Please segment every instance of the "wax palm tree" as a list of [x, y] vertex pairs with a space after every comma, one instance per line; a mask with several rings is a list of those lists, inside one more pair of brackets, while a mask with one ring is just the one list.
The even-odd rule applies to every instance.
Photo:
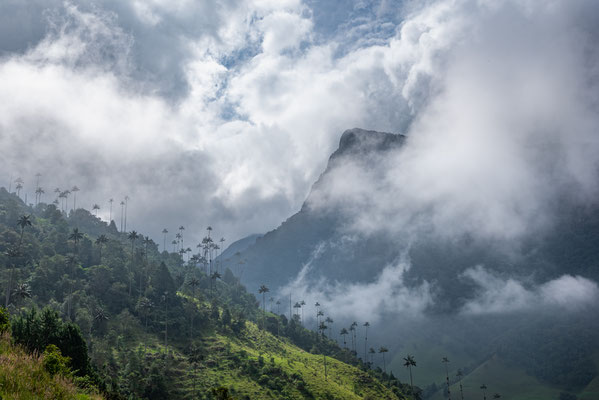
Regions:
[[277, 305], [277, 313], [279, 316], [280, 312], [280, 307], [281, 301], [279, 300], [277, 300], [275, 304]]
[[20, 197], [20, 191], [23, 187], [23, 184], [24, 182], [19, 176], [15, 181], [16, 184], [17, 196]]
[[320, 317], [323, 317], [324, 316], [324, 312], [321, 310], [320, 309], [317, 313], [317, 322], [319, 326], [320, 324]]
[[76, 185], [72, 187], [71, 192], [72, 192], [74, 196], [73, 203], [73, 210], [76, 210], [76, 196], [78, 191], [80, 191], [80, 190]]
[[98, 214], [98, 210], [100, 210], [100, 206], [98, 204], [94, 204], [92, 207], [92, 210], [95, 211], [95, 212], [96, 218]]
[[107, 235], [101, 234], [96, 240], [96, 245], [98, 246], [99, 252], [99, 260], [101, 264], [102, 262], [102, 247], [110, 240], [105, 236]]
[[483, 383], [480, 387], [480, 388], [483, 392], [483, 400], [486, 400], [486, 392], [487, 388], [486, 384]]
[[71, 193], [71, 191], [70, 190], [66, 190], [63, 192], [65, 204], [64, 209], [66, 214], [68, 215], [68, 197]]
[[173, 253], [175, 252], [175, 248], [177, 244], [177, 242], [178, 241], [174, 240], [170, 243], [173, 245]]
[[324, 337], [324, 331], [328, 328], [324, 321], [321, 321], [318, 328], [320, 335], [320, 336]]
[[166, 251], [166, 242], [168, 231], [165, 227], [162, 231], [163, 235], [163, 251]]
[[389, 351], [386, 347], [382, 346], [381, 345], [378, 351], [380, 355], [381, 353], [383, 357], [384, 369], [385, 374], [386, 372], [386, 368], [385, 353]]
[[299, 303], [301, 312], [301, 323], [303, 326], [303, 306], [307, 305], [305, 304], [307, 303], [303, 300], [302, 299]]
[[134, 230], [133, 231], [129, 233], [128, 238], [131, 242], [131, 260], [129, 270], [129, 296], [131, 296], [132, 286], [132, 281], [133, 267], [135, 248], [134, 249], [135, 243], [135, 242], [139, 237], [138, 233]]
[[343, 338], [343, 340], [344, 348], [347, 349], [346, 340], [346, 335], [349, 333], [347, 329], [346, 328], [342, 328], [340, 332], [340, 334]]
[[112, 210], [114, 199], [112, 198], [110, 198], [108, 202], [109, 202], [109, 225], [112, 220]]
[[367, 339], [368, 329], [370, 325], [368, 321], [363, 324], [363, 325], [365, 328], [365, 335], [364, 352], [364, 356], [366, 360], [367, 355], [366, 351], [367, 347]]
[[[200, 280], [195, 277], [193, 277], [187, 282], [187, 286], [191, 287], [192, 289], [192, 304], [195, 310], [196, 289], [200, 284]], [[190, 340], [193, 340], [193, 322], [194, 312], [192, 312], [190, 318]]]
[[329, 327], [329, 339], [332, 339], [331, 331], [332, 329], [332, 324], [334, 323], [333, 319], [328, 316], [327, 316], [325, 320]]
[[463, 374], [464, 373], [460, 370], [459, 369], [456, 375], [458, 377], [460, 389], [461, 400], [464, 400], [463, 393], [462, 380]]
[[[143, 311], [145, 318], [145, 333], [148, 334], [148, 319], [150, 311], [153, 309], [154, 305], [151, 300], [145, 297], [144, 297], [139, 300], [139, 301], [138, 305], [139, 309]], [[148, 352], [147, 351], [147, 340], [144, 340], [144, 353]]]
[[78, 245], [80, 240], [83, 239], [84, 235], [82, 232], [80, 232], [78, 228], [74, 228], [72, 232], [69, 236], [69, 240], [72, 240], [74, 243], [75, 254], [79, 255], [78, 254]]
[[25, 228], [29, 226], [32, 226], [31, 215], [24, 215], [20, 216], [17, 222], [17, 224], [20, 228], [21, 229], [18, 249], [20, 250], [22, 246], [23, 237]]
[[183, 232], [185, 229], [186, 228], [182, 225], [177, 229], [179, 229], [180, 237], [181, 247], [183, 247]]
[[356, 334], [356, 329], [358, 325], [356, 321], [355, 321], [350, 325], [350, 329], [352, 341], [352, 350], [355, 354], [356, 352], [356, 346], [355, 339], [356, 339], [355, 332]]
[[263, 330], [265, 327], [265, 295], [268, 291], [269, 293], [269, 289], [266, 285], [262, 284], [260, 287], [258, 292], [261, 294], [262, 294], [263, 300]]
[[123, 232], [123, 228], [124, 214], [125, 201], [121, 201], [120, 203], [121, 209], [120, 228], [120, 232]]
[[293, 306], [293, 307], [295, 310], [295, 316], [299, 317], [296, 319], [299, 319], [300, 311], [299, 311], [301, 308], [300, 302], [296, 302]]
[[373, 363], [374, 361], [374, 356], [376, 353], [376, 352], [374, 348], [370, 347], [369, 351], [370, 357], [370, 362]]
[[217, 271], [216, 271], [212, 273], [210, 277], [211, 279], [211, 296], [213, 296], [212, 292], [213, 284], [215, 289], [216, 287], [216, 280], [221, 278], [221, 274]]
[[128, 200], [130, 199], [128, 195], [126, 195], [124, 199], [125, 199], [125, 206], [124, 223], [124, 230], [126, 233], [127, 229], [127, 223], [128, 205]]
[[109, 319], [109, 317], [108, 315], [102, 307], [98, 307], [95, 309], [94, 316], [94, 321], [100, 324]]
[[60, 200], [61, 212], [64, 212], [64, 200], [66, 197], [66, 196], [65, 192], [62, 192], [62, 190], [58, 196], [58, 197]]
[[412, 372], [412, 367], [416, 367], [416, 362], [413, 356], [412, 356], [408, 354], [406, 358], [404, 358], [404, 366], [405, 366], [409, 369], [410, 377], [411, 389], [413, 395], [414, 393], [413, 383]]
[[15, 289], [13, 290], [12, 295], [18, 299], [24, 300], [26, 298], [31, 298], [31, 290], [28, 284], [26, 283], [22, 283], [17, 285]]
[[[182, 236], [181, 233], [177, 233], [175, 236], [176, 240], [177, 238], [177, 242], [178, 246], [180, 244], [182, 240]], [[180, 248], [180, 246], [177, 247]]]
[[442, 362], [445, 366], [446, 372], [446, 382], [447, 388], [448, 400], [451, 400], [450, 385], [448, 371], [448, 365], [450, 361], [449, 360], [446, 356], [442, 358]]
[[41, 202], [41, 198], [42, 196], [45, 192], [42, 187], [37, 187], [35, 192], [36, 194], [36, 204], [39, 204]]

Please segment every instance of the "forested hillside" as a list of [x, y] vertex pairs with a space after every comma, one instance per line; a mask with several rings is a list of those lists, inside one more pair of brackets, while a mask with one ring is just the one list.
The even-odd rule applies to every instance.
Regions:
[[[80, 207], [69, 212], [53, 204], [25, 205], [18, 196], [0, 188], [0, 264], [2, 271], [3, 304], [11, 315], [11, 337], [3, 338], [3, 354], [11, 345], [20, 354], [52, 354], [58, 365], [44, 371], [73, 382], [89, 392], [108, 398], [186, 399], [207, 398], [260, 399], [264, 398], [397, 399], [408, 398], [412, 388], [399, 382], [394, 376], [357, 359], [354, 351], [340, 348], [329, 336], [324, 320], [317, 333], [304, 329], [299, 313], [290, 318], [275, 313], [273, 301], [266, 307], [267, 286], [260, 287], [262, 305], [242, 286], [232, 271], [215, 261], [217, 247], [208, 230], [195, 256], [184, 240], [184, 228], [180, 229], [171, 252], [159, 251], [157, 242], [137, 232], [119, 232], [114, 222], [108, 224]], [[6, 367], [10, 357], [0, 355], [0, 363]]]

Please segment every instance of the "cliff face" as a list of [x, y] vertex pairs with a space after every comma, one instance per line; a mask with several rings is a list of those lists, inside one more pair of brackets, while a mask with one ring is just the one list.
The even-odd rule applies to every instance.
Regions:
[[340, 166], [344, 159], [363, 159], [365, 164], [385, 152], [400, 148], [407, 139], [403, 135], [364, 130], [355, 128], [344, 132], [341, 136], [338, 149], [330, 156], [327, 168], [313, 186], [312, 191], [304, 203], [300, 211], [285, 221], [276, 229], [257, 239], [254, 244], [238, 254], [230, 257], [228, 262], [237, 268], [242, 276], [242, 282], [250, 289], [261, 284], [267, 276], [268, 283], [274, 290], [290, 281], [301, 271], [303, 266], [310, 264], [310, 273], [313, 279], [323, 277], [340, 281], [354, 280], [359, 281], [367, 281], [379, 270], [398, 256], [398, 249], [393, 247], [390, 241], [380, 237], [369, 237], [358, 241], [348, 237], [339, 229], [343, 222], [343, 216], [334, 210], [315, 211], [309, 206], [311, 195], [321, 187], [332, 169]]

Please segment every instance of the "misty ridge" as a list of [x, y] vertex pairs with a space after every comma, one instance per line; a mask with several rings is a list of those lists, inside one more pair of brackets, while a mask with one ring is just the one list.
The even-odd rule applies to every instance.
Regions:
[[[378, 0], [327, 2], [318, 0], [198, 2], [32, 1], [28, 6], [9, 0], [0, 3], [0, 187], [5, 304], [14, 319], [25, 315], [25, 306], [51, 306], [68, 323], [86, 327], [90, 358], [96, 366], [110, 365], [106, 393], [149, 398], [228, 398], [213, 391], [232, 377], [216, 373], [235, 351], [245, 371], [237, 386], [223, 384], [233, 398], [285, 398], [318, 398], [331, 370], [311, 359], [319, 372], [268, 369], [259, 361], [268, 350], [277, 361], [307, 352], [357, 367], [346, 376], [369, 376], [364, 386], [350, 390], [341, 373], [339, 388], [325, 393], [332, 398], [395, 396], [399, 399], [492, 398], [487, 385], [506, 399], [599, 399], [599, 50], [599, 4], [593, 1], [438, 0], [421, 3]], [[192, 370], [193, 379], [150, 394], [122, 371], [168, 368], [168, 329], [173, 334], [171, 371]], [[137, 343], [150, 343], [134, 366], [106, 354], [113, 347], [123, 360]], [[23, 287], [41, 280], [36, 264], [56, 280], [42, 292], [25, 294]], [[117, 304], [97, 293], [101, 273], [122, 301]], [[72, 229], [81, 229], [87, 259], [80, 254]], [[206, 368], [202, 394], [196, 396], [197, 368]], [[153, 321], [140, 302], [143, 298], [158, 305]], [[32, 234], [15, 224], [29, 214], [33, 221]], [[95, 319], [99, 307], [116, 320]], [[286, 394], [299, 381], [308, 389]], [[111, 246], [94, 241], [106, 234]], [[151, 354], [164, 353], [164, 364]], [[260, 377], [279, 376], [277, 383]]]

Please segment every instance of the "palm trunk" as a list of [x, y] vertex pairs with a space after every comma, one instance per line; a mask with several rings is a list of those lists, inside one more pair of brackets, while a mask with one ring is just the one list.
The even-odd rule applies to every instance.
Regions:
[[410, 375], [410, 379], [411, 387], [412, 394], [414, 393], [413, 384], [412, 374], [411, 365], [409, 368]]

